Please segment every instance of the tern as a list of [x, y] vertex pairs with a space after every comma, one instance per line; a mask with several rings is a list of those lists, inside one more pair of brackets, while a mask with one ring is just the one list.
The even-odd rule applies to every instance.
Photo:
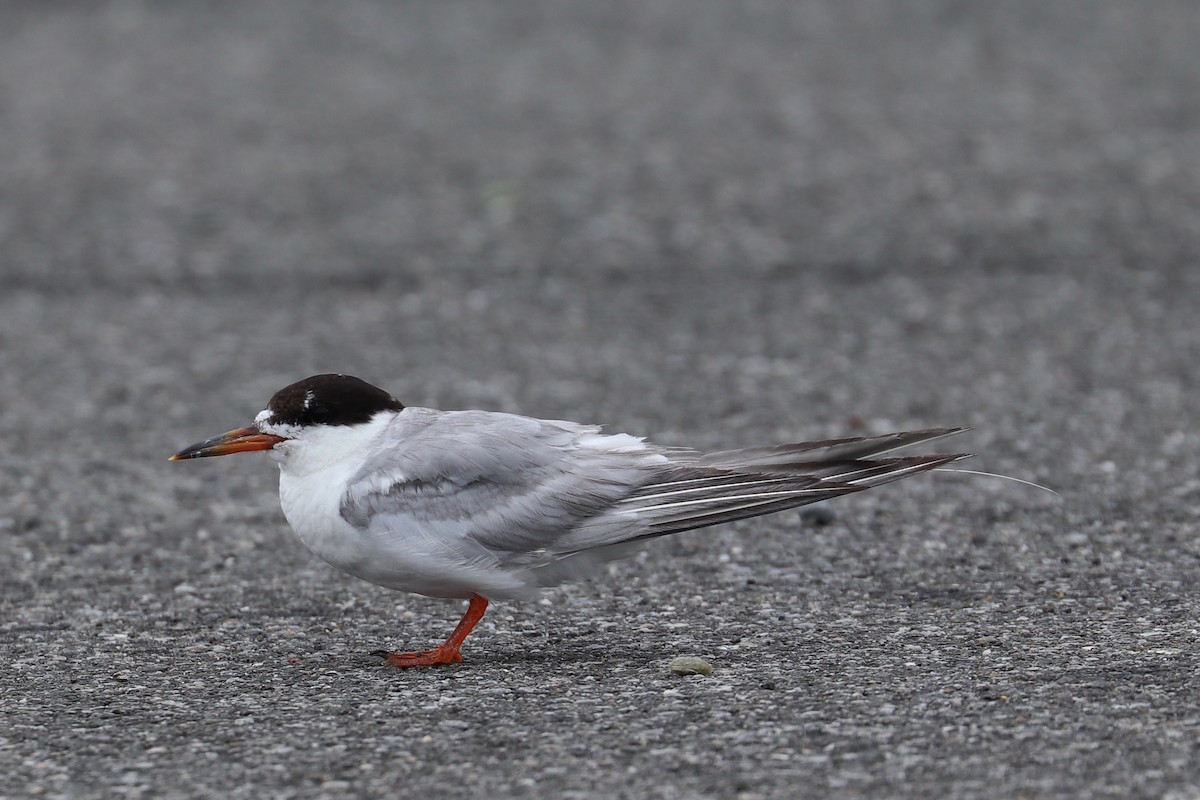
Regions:
[[967, 458], [967, 453], [879, 457], [886, 453], [960, 432], [966, 428], [943, 428], [705, 453], [657, 445], [624, 433], [603, 433], [599, 426], [479, 410], [447, 411], [405, 406], [386, 391], [349, 375], [322, 373], [280, 389], [250, 425], [204, 440], [169, 457], [173, 461], [265, 450], [280, 466], [280, 505], [292, 529], [314, 554], [345, 573], [395, 590], [470, 601], [465, 614], [445, 642], [429, 651], [383, 653], [394, 667], [445, 665], [462, 661], [461, 646], [493, 600], [532, 598], [543, 588], [588, 574], [599, 564], [631, 553], [639, 543], [656, 537], [771, 513], [863, 490]]

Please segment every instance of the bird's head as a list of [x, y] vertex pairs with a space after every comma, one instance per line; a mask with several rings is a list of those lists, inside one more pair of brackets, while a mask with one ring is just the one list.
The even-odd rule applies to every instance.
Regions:
[[258, 414], [251, 425], [226, 432], [185, 448], [169, 458], [173, 461], [224, 455], [241, 452], [287, 449], [287, 443], [298, 443], [320, 436], [322, 432], [341, 426], [358, 426], [369, 422], [382, 411], [401, 411], [405, 407], [388, 393], [356, 377], [338, 374], [323, 374], [310, 377], [290, 385], [276, 392], [265, 409]]

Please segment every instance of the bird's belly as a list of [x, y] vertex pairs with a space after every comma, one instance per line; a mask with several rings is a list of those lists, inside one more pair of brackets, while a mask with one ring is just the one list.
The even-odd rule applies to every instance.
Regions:
[[317, 480], [314, 475], [298, 479], [282, 473], [280, 485], [281, 504], [286, 518], [298, 537], [314, 554], [335, 568], [366, 581], [393, 589], [436, 597], [468, 598], [475, 593], [489, 592], [492, 597], [525, 595], [527, 590], [506, 573], [476, 566], [466, 568], [452, 560], [437, 558], [412, 546], [414, 540], [423, 535], [418, 527], [408, 531], [404, 518], [390, 518], [391, 528], [385, 531], [365, 530], [350, 524], [341, 514], [341, 493], [327, 490], [330, 485], [341, 485], [337, 480]]
[[300, 540], [316, 555], [331, 565], [357, 577], [366, 577], [363, 572], [371, 556], [369, 544], [358, 531], [340, 516], [340, 492], [323, 491], [323, 486], [336, 485], [336, 481], [319, 481], [292, 478], [285, 473], [280, 476], [280, 501], [286, 518]]

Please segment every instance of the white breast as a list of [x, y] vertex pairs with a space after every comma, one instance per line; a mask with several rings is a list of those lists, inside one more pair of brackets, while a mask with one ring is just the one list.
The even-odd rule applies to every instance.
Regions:
[[392, 416], [383, 413], [364, 425], [307, 428], [294, 439], [278, 444], [271, 454], [280, 465], [280, 501], [285, 517], [302, 542], [320, 558], [346, 572], [361, 577], [371, 554], [362, 534], [342, 518], [340, 510], [343, 496], [349, 482], [372, 451], [373, 444]]
[[318, 556], [335, 567], [356, 575], [362, 556], [359, 533], [339, 515], [341, 493], [338, 482], [331, 476], [328, 480], [321, 474], [297, 477], [281, 470], [280, 483], [280, 500], [285, 517], [302, 542]]

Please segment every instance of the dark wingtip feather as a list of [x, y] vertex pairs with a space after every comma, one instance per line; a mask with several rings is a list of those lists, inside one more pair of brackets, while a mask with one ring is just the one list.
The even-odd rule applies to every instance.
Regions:
[[[757, 467], [748, 469], [688, 466], [663, 474], [665, 480], [644, 486], [626, 500], [622, 512], [640, 515], [648, 531], [637, 538], [648, 538], [778, 512], [846, 494], [862, 491], [967, 458], [969, 454], [957, 453], [877, 459], [845, 459], [808, 463], [789, 464], [782, 468]], [[816, 468], [811, 472], [802, 472], [806, 468]]]
[[899, 432], [882, 435], [833, 439], [715, 452], [700, 456], [696, 463], [703, 466], [740, 470], [747, 469], [768, 471], [772, 468], [785, 468], [789, 471], [801, 471], [806, 464], [815, 465], [823, 463], [861, 459], [936, 440], [971, 430], [966, 427], [951, 427]]

